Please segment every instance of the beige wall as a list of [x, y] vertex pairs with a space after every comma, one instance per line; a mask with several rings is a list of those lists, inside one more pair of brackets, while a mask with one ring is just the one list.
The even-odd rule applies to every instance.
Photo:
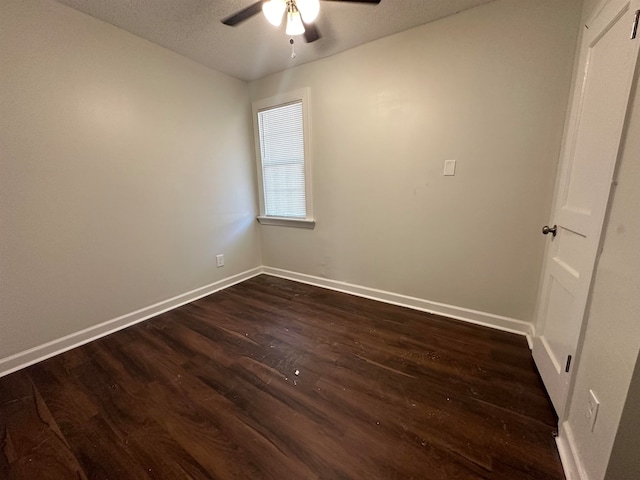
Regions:
[[640, 416], [638, 413], [638, 405], [640, 405], [640, 356], [638, 356], [632, 380], [629, 389], [623, 412], [620, 420], [620, 424], [612, 450], [605, 478], [607, 480], [637, 480], [640, 476], [640, 455], [638, 455], [638, 440], [640, 437]]
[[[638, 210], [640, 203], [640, 95], [635, 93], [631, 115], [623, 151], [617, 169], [615, 180], [610, 199], [608, 218], [605, 225], [602, 252], [597, 265], [587, 316], [586, 331], [578, 364], [575, 383], [570, 403], [567, 425], [575, 440], [575, 446], [581, 462], [590, 480], [603, 480], [619, 425], [640, 347], [640, 227], [640, 216]], [[595, 428], [591, 433], [589, 420], [585, 415], [588, 399], [589, 389], [593, 389], [601, 403]], [[638, 449], [636, 441], [632, 453], [638, 456]], [[621, 480], [627, 477], [609, 477]], [[635, 381], [640, 383], [640, 375]]]
[[[0, 358], [19, 352], [260, 265], [259, 240], [255, 219], [257, 212], [249, 103], [246, 83], [215, 72], [107, 24], [47, 0], [0, 0]], [[226, 267], [215, 269], [215, 254], [225, 253]]]
[[[531, 322], [544, 245], [540, 229], [548, 220], [570, 83], [581, 1], [544, 0], [532, 2], [499, 0], [451, 17], [358, 47], [341, 54], [249, 83], [252, 101], [305, 86], [311, 87], [314, 189], [314, 206], [317, 225], [314, 231], [270, 226], [261, 227], [264, 265], [334, 279]], [[457, 159], [456, 177], [442, 177], [444, 160]]]

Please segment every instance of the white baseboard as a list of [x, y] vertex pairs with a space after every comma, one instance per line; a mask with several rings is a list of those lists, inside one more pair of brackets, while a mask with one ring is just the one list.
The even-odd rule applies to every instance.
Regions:
[[274, 276], [312, 285], [383, 302], [443, 316], [520, 335], [531, 335], [532, 324], [524, 321], [470, 309], [440, 303], [418, 298], [338, 281], [270, 267], [263, 267], [263, 273]]
[[575, 439], [571, 428], [566, 420], [560, 427], [559, 434], [556, 440], [557, 446], [565, 474], [567, 480], [589, 480], [589, 478], [579, 456]]
[[0, 377], [87, 343], [128, 327], [246, 280], [262, 273], [383, 302], [443, 316], [520, 335], [530, 336], [532, 332], [532, 324], [520, 320], [394, 293], [319, 277], [268, 267], [257, 267], [155, 304], [124, 315], [8, 357], [0, 359]]
[[0, 377], [92, 341], [151, 318], [168, 311], [246, 280], [262, 273], [262, 267], [257, 267], [185, 293], [88, 328], [47, 343], [13, 355], [0, 360]]
[[533, 324], [530, 324], [530, 329], [526, 336], [527, 342], [530, 350], [532, 351], [533, 349], [533, 340], [536, 336], [536, 331], [535, 324], [531, 323]]

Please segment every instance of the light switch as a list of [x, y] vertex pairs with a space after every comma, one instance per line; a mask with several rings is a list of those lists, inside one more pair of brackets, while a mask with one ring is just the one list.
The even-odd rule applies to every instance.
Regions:
[[457, 160], [445, 160], [444, 167], [444, 176], [455, 176], [456, 161]]

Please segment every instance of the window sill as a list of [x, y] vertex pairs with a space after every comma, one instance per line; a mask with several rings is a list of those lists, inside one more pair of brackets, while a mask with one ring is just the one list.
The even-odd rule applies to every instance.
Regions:
[[315, 220], [309, 219], [296, 218], [282, 217], [262, 216], [258, 216], [257, 219], [260, 224], [265, 225], [285, 226], [292, 227], [311, 229], [315, 228]]

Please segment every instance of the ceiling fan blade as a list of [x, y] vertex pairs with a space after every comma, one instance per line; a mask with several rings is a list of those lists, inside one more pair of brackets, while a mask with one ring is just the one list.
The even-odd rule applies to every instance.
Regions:
[[319, 31], [315, 25], [316, 24], [308, 24], [304, 22], [303, 23], [305, 30], [304, 34], [305, 42], [307, 43], [311, 43], [321, 38]]
[[262, 10], [262, 1], [258, 1], [253, 4], [249, 6], [222, 20], [222, 23], [229, 26], [234, 26], [261, 12]]

